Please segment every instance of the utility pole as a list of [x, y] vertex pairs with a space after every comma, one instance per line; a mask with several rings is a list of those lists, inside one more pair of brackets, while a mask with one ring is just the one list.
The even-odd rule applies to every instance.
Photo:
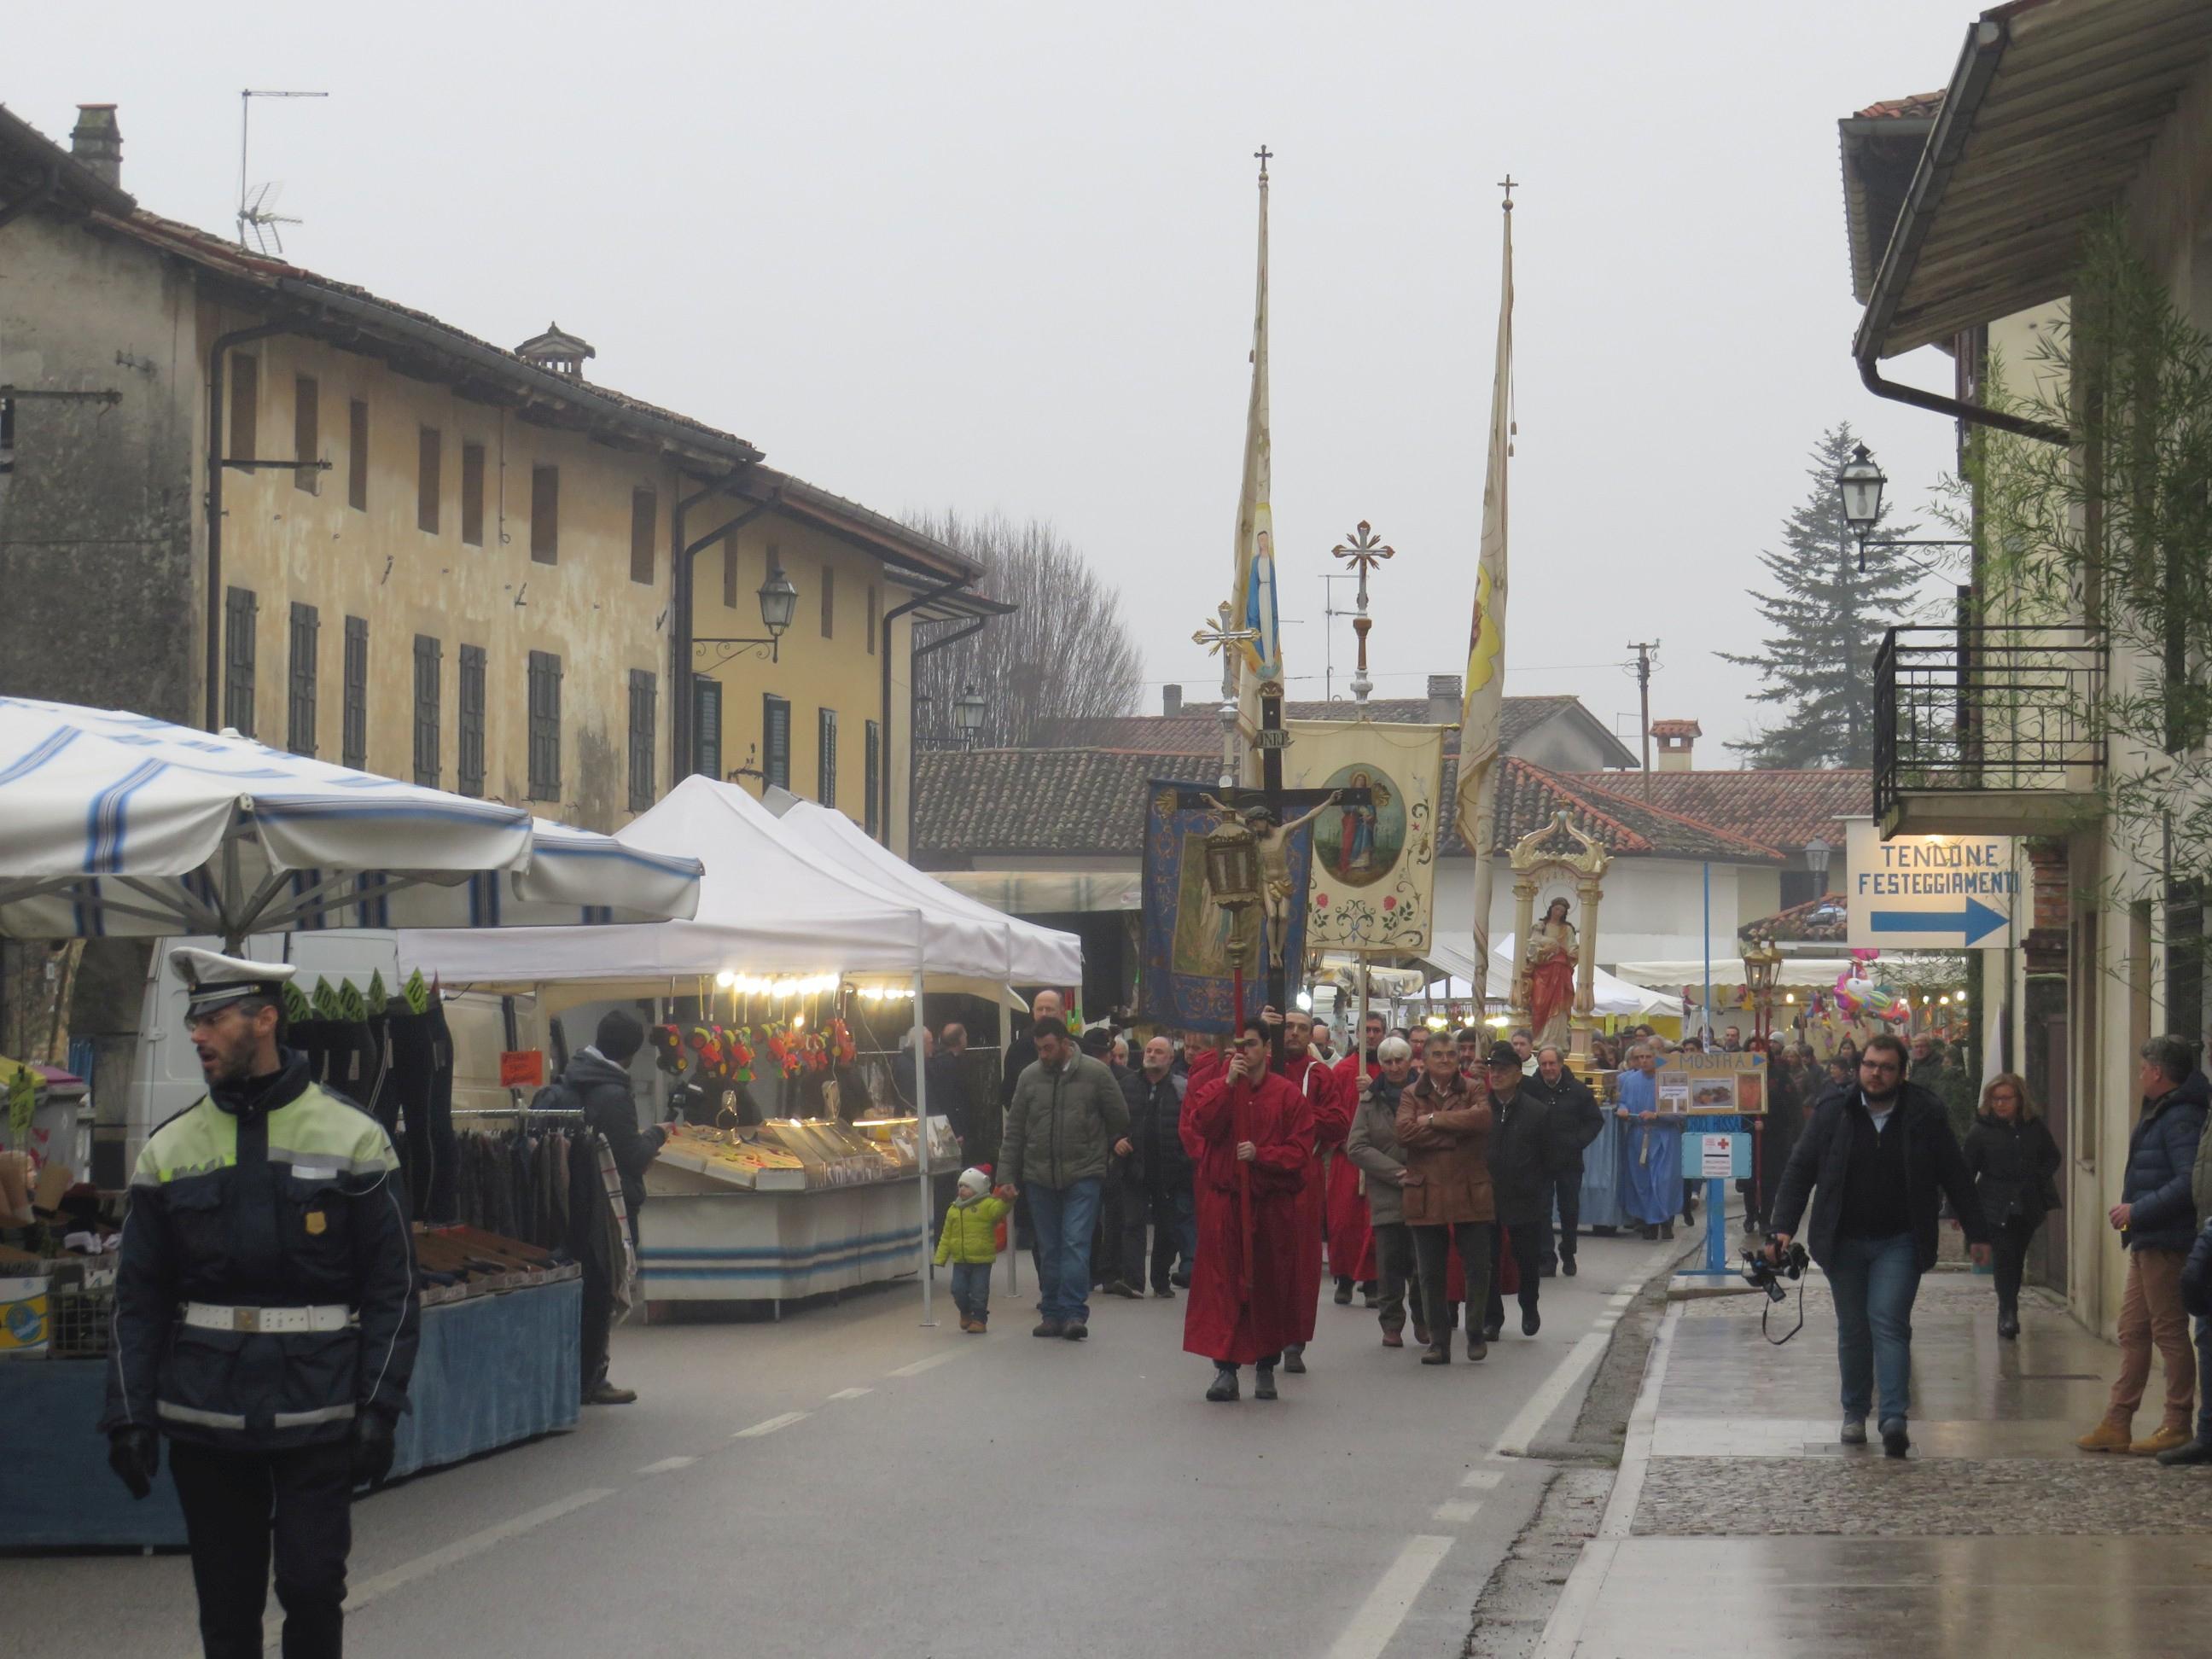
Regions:
[[1646, 642], [1632, 642], [1626, 647], [1637, 653], [1637, 674], [1639, 684], [1640, 707], [1640, 744], [1644, 794], [1648, 800], [1650, 770], [1650, 688], [1652, 667], [1652, 654], [1659, 648], [1660, 641], [1656, 640]]

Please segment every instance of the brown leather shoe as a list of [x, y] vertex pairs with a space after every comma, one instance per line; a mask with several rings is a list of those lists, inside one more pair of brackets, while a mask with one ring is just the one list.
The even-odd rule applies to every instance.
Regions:
[[598, 1385], [585, 1396], [585, 1403], [595, 1405], [624, 1405], [635, 1402], [638, 1397], [635, 1391], [620, 1388], [604, 1382]]
[[2190, 1443], [2193, 1437], [2191, 1431], [2186, 1427], [2178, 1428], [2168, 1425], [2162, 1427], [2148, 1438], [2134, 1442], [2126, 1449], [2130, 1454], [2140, 1456], [2152, 1456]]
[[1382, 1346], [1389, 1348], [1403, 1348], [1404, 1341], [1401, 1333], [1395, 1331], [1384, 1331], [1382, 1336]]
[[2107, 1416], [2094, 1430], [2078, 1438], [2075, 1443], [2079, 1449], [2092, 1452], [2126, 1452], [2130, 1449], [2132, 1440], [2130, 1422]]

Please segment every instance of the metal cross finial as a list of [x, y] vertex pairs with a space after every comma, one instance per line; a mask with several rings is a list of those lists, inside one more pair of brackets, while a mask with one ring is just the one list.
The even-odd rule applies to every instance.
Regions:
[[1261, 149], [1255, 154], [1255, 158], [1261, 162], [1260, 178], [1264, 182], [1267, 177], [1267, 164], [1273, 153], [1263, 143]]
[[1509, 172], [1507, 175], [1499, 184], [1504, 193], [1504, 207], [1505, 211], [1510, 212], [1513, 205], [1511, 197], [1512, 191], [1516, 186], [1516, 181], [1512, 179]]
[[1259, 638], [1259, 630], [1255, 629], [1237, 629], [1231, 626], [1233, 610], [1230, 602], [1224, 600], [1218, 609], [1218, 622], [1202, 627], [1192, 635], [1193, 642], [1206, 647], [1209, 654], [1218, 654], [1237, 644]]
[[1395, 556], [1395, 548], [1381, 544], [1368, 521], [1361, 520], [1346, 542], [1331, 550], [1334, 556], [1345, 560], [1358, 573], [1358, 583], [1354, 627], [1358, 644], [1358, 667], [1351, 684], [1356, 703], [1364, 706], [1373, 684], [1367, 673], [1366, 646], [1371, 623], [1367, 612], [1369, 574], [1379, 562]]

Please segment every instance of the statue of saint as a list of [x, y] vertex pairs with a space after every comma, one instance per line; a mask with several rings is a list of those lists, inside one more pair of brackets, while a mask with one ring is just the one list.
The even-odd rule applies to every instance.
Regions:
[[1568, 920], [1569, 902], [1564, 896], [1553, 900], [1543, 920], [1534, 928], [1528, 949], [1530, 965], [1528, 994], [1530, 1022], [1535, 1045], [1554, 1044], [1565, 1049], [1570, 1039], [1569, 1019], [1574, 1004], [1580, 946], [1576, 929]]
[[[1332, 792], [1329, 797], [1304, 815], [1285, 824], [1278, 824], [1272, 811], [1262, 804], [1247, 809], [1240, 815], [1255, 838], [1267, 946], [1276, 962], [1282, 961], [1286, 948], [1294, 888], [1289, 865], [1288, 844], [1291, 836], [1340, 801], [1340, 792]], [[1210, 795], [1201, 797], [1211, 809], [1227, 817], [1237, 811]]]

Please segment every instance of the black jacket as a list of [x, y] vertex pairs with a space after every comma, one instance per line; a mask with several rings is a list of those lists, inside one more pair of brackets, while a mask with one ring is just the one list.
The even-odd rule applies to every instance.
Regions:
[[2198, 1228], [2191, 1182], [2199, 1139], [2205, 1127], [2209, 1091], [2207, 1079], [2198, 1071], [2154, 1103], [2145, 1102], [2142, 1115], [2131, 1134], [2120, 1200], [2133, 1206], [2126, 1237], [2128, 1249], [2190, 1250]]
[[1549, 1105], [1559, 1163], [1559, 1174], [1583, 1172], [1583, 1152], [1603, 1133], [1606, 1117], [1588, 1087], [1570, 1072], [1563, 1072], [1558, 1086], [1546, 1085], [1540, 1074], [1522, 1083], [1523, 1092], [1534, 1091]]
[[1571, 1146], [1578, 1162], [1581, 1147], [1571, 1135], [1561, 1136], [1548, 1097], [1524, 1080], [1510, 1105], [1502, 1104], [1496, 1094], [1490, 1097], [1494, 1121], [1488, 1140], [1487, 1153], [1498, 1219], [1508, 1226], [1533, 1225], [1549, 1220], [1553, 1198], [1552, 1177], [1567, 1168], [1565, 1147]]
[[2061, 1206], [2053, 1178], [2062, 1158], [2046, 1125], [2040, 1120], [2015, 1118], [2008, 1123], [1986, 1113], [1977, 1118], [1964, 1143], [1963, 1155], [1976, 1180], [1976, 1191], [1985, 1222], [1993, 1229], [2014, 1216], [2040, 1220], [2045, 1212]]
[[[377, 1122], [349, 1101], [309, 1082], [307, 1057], [287, 1049], [276, 1075], [252, 1083], [221, 1086], [151, 1135], [135, 1167], [117, 1268], [112, 1346], [103, 1431], [139, 1426], [222, 1449], [276, 1451], [347, 1438], [360, 1412], [404, 1413], [419, 1333], [407, 1195], [392, 1143]], [[184, 1304], [222, 1309], [352, 1308], [358, 1318], [333, 1330], [277, 1332], [185, 1321]]]
[[[1949, 1126], [1944, 1104], [1924, 1087], [1904, 1083], [1895, 1110], [1901, 1115], [1907, 1213], [1921, 1272], [1936, 1264], [1941, 1200], [1947, 1195], [1970, 1243], [1987, 1243], [1989, 1234], [1965, 1158]], [[1809, 1196], [1813, 1214], [1804, 1240], [1814, 1259], [1826, 1267], [1833, 1258], [1853, 1139], [1846, 1113], [1864, 1114], [1858, 1088], [1835, 1089], [1817, 1103], [1783, 1171], [1770, 1217], [1774, 1231], [1796, 1236]]]
[[621, 1177], [623, 1198], [633, 1218], [645, 1200], [643, 1176], [666, 1139], [665, 1128], [640, 1129], [633, 1083], [628, 1072], [589, 1048], [573, 1055], [562, 1074], [562, 1084], [575, 1097], [584, 1114], [585, 1125], [607, 1140]]
[[1127, 1106], [1130, 1121], [1127, 1133], [1133, 1149], [1125, 1163], [1125, 1178], [1134, 1185], [1149, 1186], [1156, 1182], [1167, 1190], [1188, 1189], [1193, 1177], [1193, 1164], [1180, 1138], [1180, 1115], [1187, 1088], [1187, 1078], [1171, 1071], [1156, 1085], [1140, 1068], [1124, 1072], [1117, 1079]]

